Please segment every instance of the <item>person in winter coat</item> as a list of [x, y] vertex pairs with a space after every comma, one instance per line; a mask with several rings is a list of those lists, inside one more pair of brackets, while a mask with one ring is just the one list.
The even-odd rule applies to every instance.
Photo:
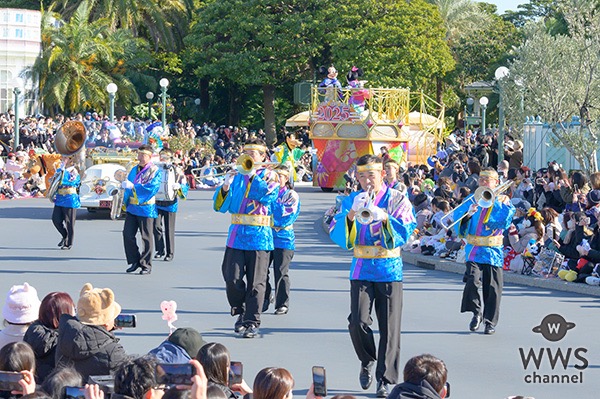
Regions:
[[193, 358], [194, 358], [202, 346], [206, 344], [201, 335], [198, 331], [192, 328], [178, 328], [164, 341], [156, 348], [152, 349], [148, 354], [155, 356], [159, 363], [178, 364], [187, 363]]
[[37, 319], [39, 311], [40, 303], [36, 289], [26, 282], [22, 285], [16, 285], [12, 286], [8, 293], [2, 309], [2, 315], [4, 319], [4, 327], [0, 332], [0, 349], [9, 343], [22, 341], [23, 337], [29, 326], [32, 323]]
[[406, 364], [404, 370], [404, 382], [398, 385], [392, 390], [387, 399], [437, 399], [444, 398], [449, 395], [449, 385], [447, 382], [447, 369], [445, 363], [441, 360], [430, 354], [424, 354], [411, 358]]
[[42, 300], [39, 311], [39, 318], [27, 330], [23, 339], [26, 342], [33, 348], [36, 360], [36, 383], [42, 384], [55, 367], [55, 353], [58, 336], [59, 319], [62, 314], [75, 315], [75, 306], [73, 301], [69, 294], [64, 292], [51, 292]]
[[111, 331], [114, 329], [114, 321], [121, 311], [121, 306], [115, 301], [113, 291], [108, 288], [94, 288], [90, 283], [86, 283], [82, 288], [77, 305], [77, 318], [64, 313], [60, 318], [58, 340], [56, 351], [56, 366], [70, 365], [81, 374], [84, 381], [91, 375], [103, 375], [112, 374], [127, 358], [125, 350]]

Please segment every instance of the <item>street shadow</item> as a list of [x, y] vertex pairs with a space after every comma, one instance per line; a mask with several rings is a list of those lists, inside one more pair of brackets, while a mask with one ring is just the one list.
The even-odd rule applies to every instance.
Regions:
[[47, 219], [49, 222], [54, 208], [33, 207], [4, 207], [0, 209], [0, 219], [25, 219], [40, 220]]
[[[230, 312], [218, 312], [197, 311], [183, 310], [178, 308], [176, 312], [179, 316], [180, 314], [197, 315], [230, 315]], [[162, 310], [138, 309], [122, 309], [122, 313], [127, 314], [162, 314]]]
[[202, 287], [196, 286], [198, 287], [185, 286], [182, 286], [178, 287], [172, 287], [173, 289], [188, 290], [194, 290], [211, 291], [209, 290], [218, 291], [225, 291], [225, 287]]
[[[77, 261], [122, 261], [122, 258], [110, 258], [88, 257], [66, 257], [32, 256], [0, 256], [0, 261], [16, 261], [39, 262], [61, 262], [70, 261], [68, 262]], [[60, 253], [68, 254], [68, 251], [61, 251]], [[27, 250], [30, 248], [22, 248]]]

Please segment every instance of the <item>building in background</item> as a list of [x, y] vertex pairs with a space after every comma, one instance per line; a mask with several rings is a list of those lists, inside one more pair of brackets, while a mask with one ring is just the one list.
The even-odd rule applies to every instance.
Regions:
[[32, 88], [30, 79], [24, 83], [18, 80], [24, 70], [32, 67], [41, 52], [41, 12], [34, 10], [0, 8], [0, 114], [14, 109], [14, 99], [13, 88], [25, 84], [20, 88], [22, 92], [19, 103], [19, 116], [35, 114], [37, 110], [37, 103], [36, 98], [37, 88]]

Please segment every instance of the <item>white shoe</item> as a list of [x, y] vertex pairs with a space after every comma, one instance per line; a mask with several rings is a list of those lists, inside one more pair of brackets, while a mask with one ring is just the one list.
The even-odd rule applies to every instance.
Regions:
[[585, 281], [588, 285], [599, 286], [600, 286], [600, 278], [596, 277], [589, 276], [591, 277], [587, 277]]

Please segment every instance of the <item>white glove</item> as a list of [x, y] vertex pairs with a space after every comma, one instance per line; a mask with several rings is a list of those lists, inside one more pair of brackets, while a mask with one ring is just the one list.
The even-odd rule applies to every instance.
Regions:
[[372, 212], [373, 220], [374, 222], [386, 220], [388, 216], [386, 212], [381, 208], [377, 206], [373, 205], [368, 209]]
[[124, 189], [132, 189], [134, 188], [134, 184], [130, 181], [128, 180], [126, 180], [121, 183], [121, 187]]
[[174, 183], [173, 185], [173, 189], [175, 190], [179, 190], [181, 188], [181, 184], [179, 183]]
[[368, 195], [366, 192], [362, 192], [357, 195], [354, 199], [353, 204], [351, 209], [356, 212], [362, 207], [364, 207], [368, 201]]
[[225, 175], [224, 182], [223, 186], [229, 187], [232, 183], [234, 179], [235, 175], [234, 173], [228, 173]]
[[311, 148], [309, 151], [310, 154], [312, 155], [316, 155], [318, 150], [315, 148]]

